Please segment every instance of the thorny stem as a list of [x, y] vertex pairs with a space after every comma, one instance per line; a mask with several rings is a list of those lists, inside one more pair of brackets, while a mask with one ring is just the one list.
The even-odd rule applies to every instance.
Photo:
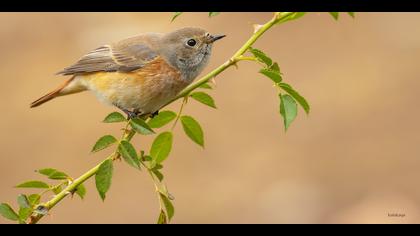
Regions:
[[[276, 12], [271, 20], [259, 27], [242, 47], [227, 61], [209, 73], [186, 88], [172, 100], [165, 104], [165, 107], [181, 98], [184, 98], [190, 94], [193, 90], [206, 83], [213, 78], [231, 66], [236, 64], [237, 62], [245, 60], [255, 60], [255, 58], [243, 56], [252, 45], [268, 30], [276, 24], [293, 14], [293, 12]], [[39, 204], [38, 206], [43, 206], [49, 211], [68, 195], [74, 193], [77, 189], [78, 186], [86, 181], [96, 174], [101, 164], [110, 159], [115, 160], [119, 158], [119, 153], [115, 150], [113, 153], [100, 163], [86, 172], [76, 179], [58, 194], [56, 195], [50, 200], [48, 202]], [[122, 138], [119, 140], [119, 144], [123, 140], [130, 141], [136, 133], [131, 129], [126, 129], [130, 126], [128, 121], [123, 132]], [[35, 224], [45, 215], [37, 213], [33, 213], [29, 220], [29, 224]], [[151, 175], [153, 174], [148, 170]], [[156, 183], [155, 186], [157, 189]], [[181, 108], [182, 110], [183, 104]]]
[[[115, 160], [119, 158], [120, 154], [116, 151], [115, 151], [100, 163], [76, 179], [58, 194], [56, 195], [48, 202], [39, 204], [39, 206], [43, 206], [48, 210], [52, 209], [52, 208], [68, 195], [74, 193], [77, 189], [78, 186], [96, 174], [101, 164], [110, 159]], [[127, 129], [129, 125], [128, 121], [122, 136], [119, 143], [123, 140], [130, 141], [133, 137], [135, 133], [132, 129]], [[29, 220], [29, 224], [35, 224], [44, 216], [43, 214], [33, 213]]]
[[231, 66], [236, 64], [239, 61], [246, 60], [250, 60], [250, 57], [244, 57], [243, 55], [262, 35], [273, 26], [293, 14], [295, 12], [276, 12], [273, 18], [265, 24], [259, 27], [259, 28], [248, 40], [230, 59], [220, 66], [192, 84], [190, 85], [182, 91], [172, 100], [165, 105], [168, 105], [177, 100], [186, 96], [201, 85], [206, 83], [213, 78]]

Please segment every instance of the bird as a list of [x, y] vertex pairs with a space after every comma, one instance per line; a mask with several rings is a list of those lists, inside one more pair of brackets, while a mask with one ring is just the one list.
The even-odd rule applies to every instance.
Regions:
[[163, 106], [173, 99], [201, 73], [208, 63], [211, 56], [213, 43], [226, 35], [213, 35], [201, 28], [195, 27], [185, 27], [166, 33], [157, 33], [151, 32], [141, 34], [115, 42], [101, 46], [85, 54], [75, 63], [56, 73], [56, 75], [71, 76], [62, 85], [36, 100], [30, 104], [31, 109], [58, 97], [78, 93], [84, 91], [92, 91], [101, 102], [117, 107], [127, 115], [129, 119], [145, 115], [156, 115]]

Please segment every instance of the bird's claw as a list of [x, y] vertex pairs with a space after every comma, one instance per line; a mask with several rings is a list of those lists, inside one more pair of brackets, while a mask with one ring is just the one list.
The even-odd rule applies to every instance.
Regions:
[[156, 111], [150, 115], [150, 118], [154, 118], [155, 116], [159, 114], [159, 110]]
[[124, 109], [120, 107], [117, 108], [121, 109], [127, 116], [127, 119], [130, 120], [136, 118], [138, 118], [141, 114], [142, 113], [138, 110], [135, 110], [131, 111], [127, 109]]

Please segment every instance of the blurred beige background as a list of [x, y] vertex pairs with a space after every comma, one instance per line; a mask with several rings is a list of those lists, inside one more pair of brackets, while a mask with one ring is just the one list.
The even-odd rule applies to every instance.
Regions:
[[[420, 112], [418, 108], [420, 45], [420, 13], [359, 13], [354, 20], [343, 14], [337, 23], [326, 13], [312, 13], [299, 20], [275, 27], [254, 46], [268, 52], [280, 65], [286, 79], [311, 102], [312, 112], [308, 117], [302, 112], [286, 134], [283, 129], [281, 117], [278, 113], [278, 97], [269, 80], [256, 73], [259, 67], [247, 62], [240, 63], [238, 70], [231, 68], [217, 78], [217, 87], [212, 93], [219, 109], [213, 110], [191, 101], [185, 111], [198, 119], [205, 130], [206, 149], [202, 150], [184, 135], [181, 126], [177, 127], [173, 152], [165, 163], [166, 182], [175, 199], [176, 213], [173, 223], [420, 223], [420, 161], [419, 150]], [[83, 54], [103, 44], [147, 31], [165, 32], [185, 26], [197, 26], [229, 35], [215, 46], [212, 60], [205, 72], [209, 71], [229, 58], [252, 32], [252, 24], [265, 22], [271, 18], [271, 13], [223, 13], [211, 19], [204, 13], [186, 13], [170, 24], [171, 13], [0, 13], [0, 91], [1, 95], [0, 150], [0, 201], [16, 204], [15, 197], [22, 191], [12, 187], [23, 180], [41, 178], [33, 170], [49, 166], [61, 169], [76, 177], [100, 161], [110, 150], [93, 155], [88, 153], [99, 136], [106, 134], [119, 135], [120, 125], [99, 122], [114, 108], [100, 104], [89, 92], [60, 98], [35, 109], [29, 109], [29, 103], [61, 83], [65, 78], [53, 76], [56, 72], [74, 62]], [[100, 199], [91, 180], [87, 183], [88, 193], [85, 200], [66, 198], [42, 223], [154, 223], [159, 212], [152, 183], [145, 173], [140, 173], [122, 163], [116, 165], [112, 187], [104, 204]], [[149, 148], [150, 138], [135, 139], [138, 147]], [[393, 213], [405, 214], [405, 217], [387, 217]], [[0, 223], [10, 222], [0, 218]], [[170, 108], [178, 109], [178, 103]]]

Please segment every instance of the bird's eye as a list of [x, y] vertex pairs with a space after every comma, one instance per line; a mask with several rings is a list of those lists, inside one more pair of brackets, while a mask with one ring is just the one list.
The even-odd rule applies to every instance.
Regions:
[[187, 41], [187, 45], [191, 47], [194, 47], [196, 44], [196, 40], [192, 39], [190, 39]]

